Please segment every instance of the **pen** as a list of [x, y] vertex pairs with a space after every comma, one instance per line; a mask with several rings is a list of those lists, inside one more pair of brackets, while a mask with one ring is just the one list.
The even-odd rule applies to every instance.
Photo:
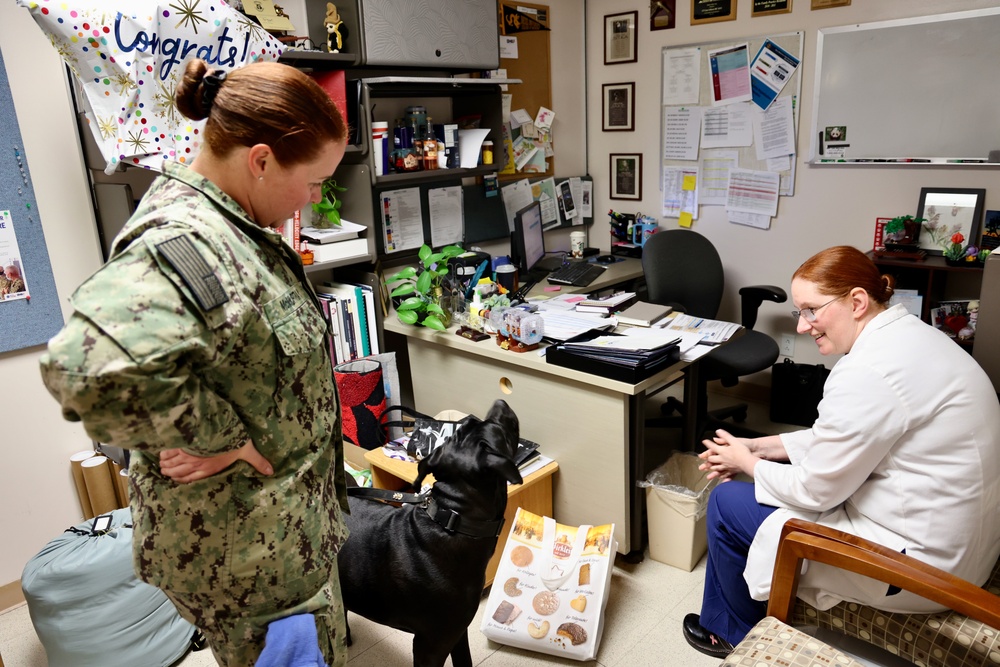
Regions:
[[946, 161], [949, 163], [974, 163], [972, 164], [986, 163], [988, 160], [980, 159], [950, 159]]
[[488, 261], [484, 259], [475, 272], [466, 291], [465, 299], [468, 300], [472, 298], [475, 287], [478, 283], [485, 271]]

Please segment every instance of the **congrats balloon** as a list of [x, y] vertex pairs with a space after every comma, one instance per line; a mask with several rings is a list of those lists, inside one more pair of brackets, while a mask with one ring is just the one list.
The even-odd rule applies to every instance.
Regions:
[[193, 122], [183, 117], [175, 107], [174, 92], [189, 58], [203, 58], [213, 67], [230, 70], [261, 60], [277, 60], [283, 50], [280, 41], [222, 0], [175, 0], [162, 2], [137, 0], [16, 0], [20, 6], [26, 7], [79, 80], [84, 94], [87, 119], [110, 173], [122, 163], [158, 170], [166, 159], [189, 163], [199, 151], [204, 121]]

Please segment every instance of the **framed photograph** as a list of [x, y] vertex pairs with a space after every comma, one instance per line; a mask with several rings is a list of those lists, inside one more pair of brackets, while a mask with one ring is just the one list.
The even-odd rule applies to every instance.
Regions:
[[628, 63], [637, 61], [637, 27], [638, 11], [606, 15], [604, 29], [605, 44], [604, 49], [604, 65]]
[[692, 0], [692, 4], [691, 25], [695, 25], [734, 20], [737, 18], [737, 4], [736, 0]]
[[788, 13], [792, 12], [792, 0], [752, 0], [752, 17]]
[[980, 224], [983, 216], [986, 189], [947, 188], [922, 188], [916, 217], [925, 219], [918, 237], [918, 246], [929, 254], [941, 255], [954, 233], [961, 233], [964, 238], [963, 245], [978, 244]]
[[1000, 247], [1000, 211], [991, 210], [987, 210], [985, 214], [984, 223], [984, 228], [979, 245], [980, 249], [988, 249], [993, 251]]
[[975, 332], [975, 328], [978, 318], [979, 300], [947, 300], [938, 302], [930, 311], [931, 325], [942, 331], [950, 337], [962, 340], [973, 340]]
[[650, 0], [650, 31], [669, 29], [674, 29], [676, 26], [676, 0]]
[[603, 96], [602, 127], [603, 131], [633, 131], [635, 118], [634, 100], [635, 92], [635, 82], [623, 83], [602, 84]]
[[642, 154], [610, 154], [610, 198], [621, 200], [640, 200], [642, 196]]
[[851, 6], [851, 0], [811, 0], [811, 9], [813, 10], [836, 7]]

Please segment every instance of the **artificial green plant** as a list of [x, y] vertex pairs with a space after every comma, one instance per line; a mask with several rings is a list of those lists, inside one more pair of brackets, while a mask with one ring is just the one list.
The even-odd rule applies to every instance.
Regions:
[[322, 197], [320, 202], [312, 204], [312, 209], [316, 214], [315, 227], [321, 229], [341, 226], [340, 209], [343, 201], [338, 198], [337, 193], [346, 191], [346, 187], [337, 185], [336, 180], [331, 177], [323, 182], [321, 191]]
[[445, 331], [450, 316], [439, 304], [440, 297], [444, 294], [445, 279], [449, 272], [448, 259], [463, 253], [464, 249], [456, 245], [447, 246], [435, 253], [429, 245], [423, 244], [418, 253], [419, 265], [407, 267], [385, 279], [385, 284], [403, 283], [393, 288], [390, 297], [406, 297], [396, 307], [397, 318], [405, 324], [419, 324], [436, 330]]

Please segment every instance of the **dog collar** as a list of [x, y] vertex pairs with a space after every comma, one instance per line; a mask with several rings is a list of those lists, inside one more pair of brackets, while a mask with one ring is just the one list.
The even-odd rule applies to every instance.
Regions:
[[504, 523], [504, 518], [488, 521], [481, 521], [464, 518], [458, 513], [453, 510], [447, 509], [438, 505], [433, 498], [430, 498], [424, 507], [430, 518], [450, 532], [455, 532], [472, 537], [487, 538], [497, 538], [501, 534]]

